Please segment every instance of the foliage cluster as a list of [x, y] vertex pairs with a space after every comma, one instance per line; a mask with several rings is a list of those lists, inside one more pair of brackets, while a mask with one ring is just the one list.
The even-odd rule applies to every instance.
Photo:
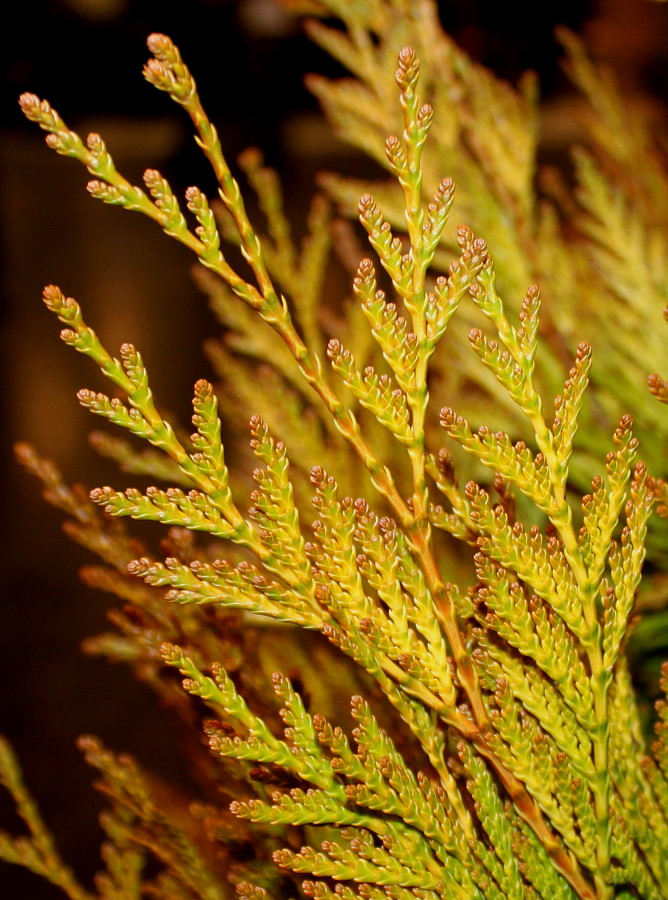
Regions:
[[[329, 175], [323, 181], [330, 199], [315, 198], [301, 245], [291, 239], [276, 177], [253, 151], [239, 161], [266, 218], [266, 235], [255, 229], [190, 72], [170, 38], [152, 34], [144, 76], [184, 108], [219, 184], [219, 201], [191, 186], [182, 204], [160, 172], [148, 169], [141, 188], [120, 175], [101, 136], [78, 137], [47, 102], [25, 93], [22, 111], [47, 132], [47, 145], [88, 168], [92, 197], [148, 216], [203, 264], [199, 278], [226, 330], [208, 349], [222, 379], [219, 391], [203, 379], [194, 386], [192, 436], [168, 421], [153, 397], [140, 352], [127, 342], [115, 358], [84, 319], [78, 303], [51, 285], [43, 301], [63, 325], [62, 340], [93, 360], [112, 385], [111, 393], [81, 390], [82, 405], [150, 445], [148, 449], [99, 433], [94, 445], [131, 473], [164, 487], [73, 489], [30, 447], [18, 448], [22, 462], [43, 480], [47, 498], [68, 514], [70, 534], [102, 559], [83, 576], [124, 603], [111, 617], [116, 630], [88, 641], [87, 650], [127, 662], [190, 727], [189, 760], [202, 795], [165, 806], [150, 777], [133, 761], [86, 737], [80, 743], [108, 800], [96, 896], [105, 900], [143, 898], [278, 900], [289, 897], [496, 900], [665, 897], [668, 880], [668, 713], [662, 704], [650, 754], [631, 685], [625, 642], [648, 551], [657, 572], [665, 561], [665, 528], [646, 538], [652, 508], [667, 503], [662, 474], [665, 411], [647, 392], [647, 375], [661, 366], [661, 338], [650, 324], [666, 302], [666, 180], [647, 119], [625, 110], [616, 88], [597, 71], [574, 36], [563, 35], [571, 72], [591, 104], [591, 148], [577, 152], [577, 200], [553, 176], [551, 201], [535, 196], [537, 107], [530, 79], [516, 92], [468, 60], [440, 29], [433, 4], [394, 0], [320, 0], [316, 10], [341, 24], [310, 22], [312, 36], [351, 71], [352, 79], [310, 82], [340, 133], [386, 168], [390, 178], [372, 187]], [[0, 744], [0, 775], [29, 831], [24, 838], [0, 834], [0, 857], [41, 874], [75, 900], [93, 897], [62, 861], [24, 785], [10, 748]], [[353, 295], [337, 311], [321, 306], [334, 231], [345, 262], [354, 259]], [[236, 448], [240, 415], [250, 408], [252, 486], [240, 465], [228, 471], [222, 440], [221, 415]], [[124, 526], [128, 517], [169, 525], [166, 559], [139, 544]], [[356, 212], [378, 263], [357, 253], [353, 229], [332, 219], [331, 198], [344, 210], [362, 193]], [[668, 385], [653, 374], [649, 386], [664, 401]], [[539, 282], [549, 293], [542, 315]]]

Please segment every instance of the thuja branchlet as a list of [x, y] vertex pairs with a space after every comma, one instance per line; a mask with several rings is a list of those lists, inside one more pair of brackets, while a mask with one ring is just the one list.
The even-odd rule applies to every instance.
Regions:
[[[359, 218], [375, 257], [360, 260], [353, 281], [355, 329], [321, 327], [314, 311], [325, 258], [325, 207], [315, 205], [306, 242], [290, 250], [276, 183], [253, 155], [243, 163], [263, 202], [269, 233], [261, 241], [187, 67], [169, 37], [151, 35], [145, 78], [185, 108], [218, 181], [221, 210], [195, 186], [179, 201], [162, 174], [149, 168], [142, 189], [123, 178], [98, 134], [81, 141], [46, 101], [23, 94], [22, 111], [47, 132], [47, 145], [88, 168], [92, 197], [146, 215], [190, 250], [220, 285], [227, 319], [255, 348], [270, 347], [275, 368], [266, 389], [288, 399], [280, 437], [259, 414], [249, 420], [254, 485], [247, 508], [225, 458], [216, 389], [204, 379], [195, 384], [191, 438], [167, 420], [154, 400], [141, 353], [127, 342], [115, 358], [84, 319], [80, 305], [55, 286], [45, 288], [44, 303], [64, 326], [61, 338], [94, 362], [113, 385], [113, 394], [81, 390], [81, 405], [152, 446], [148, 452], [99, 436], [96, 444], [128, 469], [166, 482], [165, 487], [94, 489], [89, 499], [65, 486], [54, 468], [24, 446], [20, 455], [72, 519], [71, 533], [106, 562], [87, 576], [133, 605], [135, 611], [115, 613], [116, 630], [90, 648], [130, 662], [190, 723], [201, 718], [211, 755], [193, 737], [193, 762], [212, 786], [188, 809], [164, 811], [139, 766], [85, 737], [82, 748], [99, 773], [110, 806], [102, 819], [106, 837], [96, 896], [210, 898], [262, 898], [535, 898], [664, 898], [668, 872], [668, 759], [665, 705], [660, 705], [655, 744], [646, 748], [623, 647], [642, 571], [649, 517], [666, 490], [640, 460], [630, 416], [622, 415], [588, 493], [576, 505], [569, 475], [581, 411], [594, 361], [589, 344], [579, 344], [551, 411], [538, 383], [540, 290], [528, 285], [517, 318], [503, 302], [488, 245], [467, 227], [449, 224], [455, 186], [444, 174], [425, 203], [423, 161], [435, 117], [420, 95], [420, 64], [411, 46], [400, 50], [395, 75], [401, 130], [386, 139], [384, 152], [402, 202], [403, 224], [399, 230], [368, 192], [359, 201]], [[481, 324], [468, 331], [470, 350], [526, 425], [528, 441], [471, 421], [452, 406], [440, 408], [438, 440], [430, 428], [429, 371], [464, 303], [476, 310]], [[4, 742], [0, 747], [0, 779], [14, 797], [28, 835], [0, 835], [0, 857], [38, 872], [76, 900], [93, 896], [64, 864], [21, 781], [15, 760]], [[265, 677], [255, 619], [284, 623], [282, 636], [304, 678]], [[130, 542], [121, 519], [146, 519], [169, 525], [170, 555], [160, 558]], [[461, 485], [448, 447], [456, 446], [481, 464], [488, 477]], [[293, 418], [295, 449], [324, 450], [306, 485], [290, 437]], [[347, 446], [363, 479], [336, 470], [336, 447]], [[470, 557], [471, 574], [457, 582], [443, 575], [463, 553]], [[458, 249], [446, 272], [431, 272], [443, 244]], [[239, 247], [252, 273], [249, 281], [238, 272], [225, 239]], [[303, 686], [318, 685], [327, 714]], [[313, 659], [326, 659], [336, 679], [318, 671]], [[352, 495], [340, 486], [362, 480], [362, 495]], [[268, 325], [257, 338], [248, 322]], [[352, 727], [336, 723], [336, 709]], [[366, 319], [367, 338], [355, 333]]]

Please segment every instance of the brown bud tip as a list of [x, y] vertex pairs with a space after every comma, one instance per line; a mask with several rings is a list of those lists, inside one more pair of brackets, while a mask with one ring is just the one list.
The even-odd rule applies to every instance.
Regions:
[[198, 379], [195, 383], [194, 387], [194, 391], [197, 396], [207, 396], [213, 393], [213, 389], [211, 384], [205, 379]]
[[22, 110], [25, 111], [40, 105], [40, 100], [38, 96], [29, 92], [23, 92], [19, 98], [19, 104]]
[[90, 735], [81, 735], [76, 740], [77, 747], [83, 752], [88, 753], [98, 751], [101, 749], [101, 745], [98, 739]]
[[113, 489], [107, 486], [99, 488], [96, 488], [90, 491], [89, 496], [92, 501], [97, 503], [101, 503], [106, 502], [111, 493], [113, 493]]
[[464, 243], [468, 243], [472, 240], [473, 236], [471, 229], [465, 225], [459, 225], [457, 228], [457, 237], [460, 244]]
[[43, 288], [42, 297], [43, 301], [49, 309], [56, 311], [66, 301], [63, 293], [59, 287], [55, 285], [48, 285]]
[[114, 189], [104, 182], [94, 179], [86, 183], [86, 189], [89, 194], [96, 198], [101, 199], [106, 195], [110, 194]]
[[147, 39], [147, 46], [150, 51], [156, 55], [164, 52], [173, 46], [171, 39], [167, 36], [161, 33], [151, 33]]
[[472, 499], [478, 495], [482, 493], [482, 490], [476, 482], [471, 479], [465, 486], [465, 494], [468, 499]]
[[51, 112], [51, 108], [47, 101], [42, 101], [37, 95], [27, 92], [21, 94], [19, 98], [19, 105], [23, 113], [30, 121], [39, 122], [45, 115]]
[[185, 193], [185, 197], [188, 202], [196, 201], [202, 197], [202, 193], [200, 189], [196, 186], [191, 186], [186, 189]]
[[141, 558], [130, 561], [127, 565], [127, 570], [130, 575], [143, 576], [147, 574], [151, 566], [151, 561], [146, 558]]
[[364, 214], [374, 208], [375, 202], [371, 194], [365, 192], [360, 198], [359, 202], [358, 207], [360, 214]]
[[327, 347], [327, 354], [330, 359], [340, 354], [342, 347], [341, 343], [335, 338], [329, 340]]
[[648, 376], [648, 385], [650, 392], [659, 398], [660, 400], [665, 401], [665, 399], [668, 394], [668, 384], [658, 374], [654, 373]]

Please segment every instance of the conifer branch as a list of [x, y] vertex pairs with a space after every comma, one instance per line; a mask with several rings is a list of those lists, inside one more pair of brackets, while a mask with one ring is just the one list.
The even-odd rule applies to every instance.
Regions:
[[8, 790], [14, 801], [17, 813], [23, 821], [28, 830], [28, 836], [14, 839], [4, 831], [0, 831], [0, 858], [7, 862], [23, 866], [38, 874], [62, 890], [70, 900], [92, 900], [92, 895], [81, 886], [71, 870], [60, 858], [48, 828], [42, 819], [34, 801], [23, 783], [17, 760], [9, 744], [4, 738], [0, 738], [0, 783]]
[[[219, 202], [190, 186], [183, 206], [159, 171], [148, 169], [141, 189], [123, 179], [98, 134], [82, 141], [44, 100], [23, 94], [22, 111], [48, 133], [48, 146], [81, 162], [95, 176], [88, 189], [99, 200], [145, 214], [198, 256], [231, 335], [216, 357], [224, 367], [239, 353], [248, 360], [236, 397], [253, 398], [252, 369], [280, 340], [264, 410], [279, 398], [291, 398], [279, 431], [272, 415], [250, 418], [254, 486], [247, 515], [238, 507], [239, 484], [227, 469], [220, 416], [235, 405], [204, 379], [195, 384], [190, 441], [158, 411], [139, 350], [125, 343], [116, 360], [84, 320], [78, 304], [51, 285], [43, 299], [64, 325], [63, 340], [93, 360], [122, 396], [82, 390], [80, 403], [156, 448], [137, 455], [126, 443], [96, 437], [97, 446], [128, 470], [168, 480], [168, 488], [96, 488], [90, 498], [112, 516], [153, 520], [228, 542], [230, 559], [173, 531], [162, 563], [109, 529], [80, 494], [65, 487], [57, 471], [24, 447], [21, 457], [43, 479], [51, 500], [75, 517], [74, 534], [115, 568], [89, 568], [86, 579], [136, 604], [137, 622], [127, 610], [113, 614], [122, 634], [97, 640], [113, 658], [125, 657], [192, 722], [203, 704], [219, 718], [204, 725], [213, 757], [241, 775], [229, 812], [204, 812], [214, 833], [253, 836], [258, 858], [234, 871], [241, 900], [271, 900], [304, 873], [305, 897], [488, 900], [660, 898], [668, 872], [663, 852], [668, 826], [668, 707], [662, 702], [651, 756], [646, 752], [623, 650], [648, 548], [648, 520], [667, 489], [638, 459], [630, 415], [619, 415], [603, 473], [592, 478], [578, 512], [572, 487], [582, 483], [582, 433], [596, 431], [584, 397], [593, 390], [605, 417], [618, 408], [601, 394], [589, 342], [581, 342], [565, 382], [553, 376], [571, 338], [547, 320], [548, 347], [539, 349], [540, 290], [528, 287], [517, 319], [502, 298], [552, 271], [556, 290], [571, 291], [574, 276], [542, 255], [543, 238], [561, 261], [566, 251], [553, 218], [532, 208], [533, 107], [529, 91], [521, 97], [476, 68], [439, 32], [430, 3], [318, 0], [347, 30], [311, 24], [316, 38], [359, 79], [345, 84], [314, 83], [336, 120], [392, 174], [393, 186], [363, 194], [356, 211], [391, 289], [379, 290], [374, 262], [364, 258], [356, 267], [354, 322], [371, 326], [366, 338], [317, 309], [331, 237], [329, 203], [316, 199], [301, 247], [291, 239], [277, 179], [253, 150], [239, 160], [266, 218], [266, 237], [254, 227], [214, 127], [201, 104], [193, 77], [169, 37], [152, 34], [145, 78], [185, 108], [219, 184]], [[188, 833], [160, 810], [136, 765], [87, 738], [82, 743], [112, 804], [105, 818], [107, 871], [97, 881], [102, 900], [148, 895], [223, 900], [229, 895]], [[638, 217], [588, 155], [577, 162], [586, 251], [574, 251], [575, 272], [588, 256], [607, 268], [606, 295], [622, 298], [634, 323], [642, 308], [635, 293], [660, 293], [661, 243], [644, 231], [642, 209], [654, 171], [637, 187]], [[351, 675], [353, 737], [311, 709], [308, 686], [277, 672], [270, 681], [281, 712], [262, 696], [267, 671], [253, 650], [256, 671], [239, 672], [243, 644], [225, 636], [230, 620], [241, 634], [256, 615], [259, 633], [272, 619], [283, 627], [274, 659], [291, 672], [296, 629], [319, 631], [380, 695], [367, 704]], [[464, 358], [458, 343], [467, 330], [473, 383], [508, 412], [508, 426], [479, 424], [462, 392], [440, 410], [442, 433], [488, 471], [489, 479], [460, 486], [449, 449], [432, 450], [429, 390]], [[76, 900], [89, 897], [61, 863], [6, 752], [5, 781], [32, 836], [0, 843], [5, 858], [34, 868]], [[613, 90], [599, 82], [576, 41], [566, 37], [573, 73], [597, 104], [601, 123], [621, 116]], [[500, 260], [498, 267], [471, 228], [447, 229], [455, 184], [440, 171], [446, 159], [464, 185], [463, 206]], [[460, 160], [434, 124], [459, 93], [472, 121], [449, 119]], [[356, 473], [330, 474], [330, 463], [367, 473], [378, 502], [348, 494]], [[474, 582], [468, 590], [454, 583], [463, 569], [449, 540], [469, 550]], [[609, 151], [616, 166], [647, 139], [634, 131]], [[248, 281], [227, 258], [223, 241], [236, 245], [251, 269]], [[406, 748], [393, 740], [383, 723], [392, 714], [403, 722]], [[310, 473], [313, 514], [303, 504], [308, 485], [304, 446], [317, 457]], [[159, 670], [161, 660], [184, 676], [184, 695]], [[393, 82], [382, 74], [409, 33], [415, 41], [400, 51]], [[330, 188], [345, 199], [351, 185], [329, 179]], [[547, 421], [544, 397], [556, 394], [554, 419]], [[660, 400], [667, 391], [659, 375], [649, 385]], [[162, 867], [155, 876], [144, 871], [151, 855]], [[637, 368], [643, 361], [634, 350], [621, 357]], [[290, 421], [310, 417], [314, 416], [290, 437]], [[334, 388], [323, 356], [344, 385]], [[318, 826], [328, 828], [320, 847], [313, 845]], [[476, 202], [482, 185], [490, 184], [486, 203]], [[257, 317], [269, 328], [255, 335]]]

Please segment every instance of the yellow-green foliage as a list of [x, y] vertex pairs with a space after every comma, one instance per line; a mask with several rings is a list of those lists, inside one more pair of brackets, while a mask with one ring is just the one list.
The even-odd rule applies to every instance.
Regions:
[[[565, 186], [545, 183], [556, 203], [538, 195], [535, 186], [539, 112], [533, 81], [528, 77], [517, 91], [471, 62], [439, 27], [435, 5], [400, 1], [347, 4], [323, 0], [318, 6], [344, 20], [345, 34], [328, 25], [311, 22], [311, 36], [350, 70], [355, 80], [330, 81], [314, 77], [309, 81], [342, 137], [372, 155], [386, 169], [393, 170], [384, 148], [387, 135], [397, 130], [397, 109], [392, 96], [391, 59], [406, 42], [413, 46], [422, 63], [421, 95], [434, 108], [434, 124], [423, 160], [425, 203], [445, 171], [457, 185], [453, 216], [485, 239], [494, 258], [500, 293], [516, 304], [530, 283], [540, 283], [546, 306], [541, 327], [546, 339], [537, 363], [539, 383], [551, 393], [557, 392], [565, 348], [585, 338], [601, 348], [601, 358], [592, 375], [592, 406], [613, 425], [631, 408], [647, 461], [661, 466], [667, 425], [657, 406], [646, 401], [646, 376], [662, 365], [663, 339], [658, 317], [668, 301], [666, 273], [666, 181], [648, 109], [628, 107], [611, 78], [594, 68], [577, 37], [561, 31], [569, 75], [588, 100], [589, 146], [575, 154], [578, 210], [560, 208], [559, 198], [569, 198]], [[527, 434], [526, 425], [461, 347], [463, 330], [477, 321], [465, 310], [445, 343], [450, 351], [434, 360], [445, 392], [473, 386], [471, 408], [478, 419], [489, 419], [488, 399], [494, 396], [499, 424], [518, 438]], [[601, 456], [602, 446], [587, 414], [577, 438], [571, 475], [585, 491], [591, 476], [591, 453]], [[373, 193], [382, 200], [383, 212], [395, 229], [405, 230], [400, 194], [394, 181], [373, 185]], [[368, 184], [334, 176], [325, 179], [327, 190], [352, 212]], [[434, 262], [444, 270], [452, 258], [452, 239], [444, 240]], [[561, 230], [557, 217], [561, 212], [571, 218], [571, 230]], [[457, 360], [456, 373], [451, 372], [452, 353]]]
[[[291, 242], [276, 178], [253, 152], [240, 161], [265, 213], [268, 235], [258, 236], [189, 71], [170, 38], [152, 34], [145, 78], [184, 107], [219, 183], [220, 204], [191, 186], [182, 205], [160, 173], [148, 169], [142, 189], [123, 179], [98, 134], [81, 141], [46, 102], [26, 93], [22, 111], [47, 132], [48, 146], [83, 163], [94, 178], [88, 189], [99, 200], [143, 213], [195, 253], [228, 339], [211, 347], [225, 387], [219, 394], [204, 379], [195, 384], [191, 438], [166, 419], [154, 401], [139, 350], [125, 343], [116, 359], [84, 320], [78, 303], [50, 285], [43, 301], [63, 324], [62, 340], [92, 359], [114, 386], [112, 395], [81, 390], [82, 405], [151, 445], [147, 451], [103, 434], [95, 444], [127, 470], [163, 483], [141, 489], [95, 488], [88, 498], [65, 485], [54, 467], [23, 446], [20, 457], [44, 481], [48, 498], [71, 516], [70, 532], [105, 562], [84, 572], [88, 582], [118, 595], [127, 605], [112, 617], [117, 630], [89, 641], [88, 650], [126, 661], [189, 723], [201, 794], [190, 806], [166, 805], [139, 766], [87, 737], [81, 743], [106, 795], [104, 867], [95, 882], [99, 898], [228, 898], [324, 898], [511, 900], [668, 896], [668, 715], [661, 705], [652, 756], [644, 742], [623, 645], [642, 575], [648, 525], [655, 501], [667, 501], [660, 475], [666, 415], [646, 389], [647, 376], [663, 362], [651, 319], [665, 303], [663, 234], [649, 198], [668, 187], [652, 160], [644, 122], [623, 125], [619, 96], [592, 68], [575, 38], [564, 36], [574, 75], [592, 102], [594, 154], [578, 156], [580, 238], [567, 243], [551, 207], [539, 205], [533, 190], [537, 113], [530, 84], [519, 94], [472, 64], [441, 32], [429, 3], [322, 1], [317, 8], [342, 20], [344, 31], [312, 22], [312, 36], [351, 70], [355, 80], [312, 83], [335, 125], [390, 171], [389, 183], [363, 190], [357, 209], [373, 255], [357, 262], [352, 295], [339, 315], [324, 316], [319, 306], [331, 237], [329, 204], [316, 199], [301, 248]], [[0, 857], [32, 869], [78, 900], [92, 896], [62, 862], [23, 785], [9, 748], [1, 744], [0, 775], [28, 829], [27, 837], [0, 836]], [[244, 473], [227, 471], [218, 404], [233, 421], [249, 408], [254, 487], [246, 510]], [[125, 532], [124, 517], [169, 524], [167, 558], [156, 558]], [[328, 190], [344, 205], [359, 186], [329, 177]], [[465, 486], [448, 447], [475, 461]], [[246, 281], [224, 242], [238, 247], [252, 274]], [[609, 341], [604, 361], [581, 336]], [[549, 292], [549, 319], [541, 318], [538, 282]], [[609, 426], [593, 423], [589, 396]], [[665, 400], [666, 385], [655, 375], [651, 388]], [[258, 387], [256, 361], [271, 365]], [[653, 334], [640, 353], [635, 337]], [[200, 718], [211, 750], [201, 747]]]

